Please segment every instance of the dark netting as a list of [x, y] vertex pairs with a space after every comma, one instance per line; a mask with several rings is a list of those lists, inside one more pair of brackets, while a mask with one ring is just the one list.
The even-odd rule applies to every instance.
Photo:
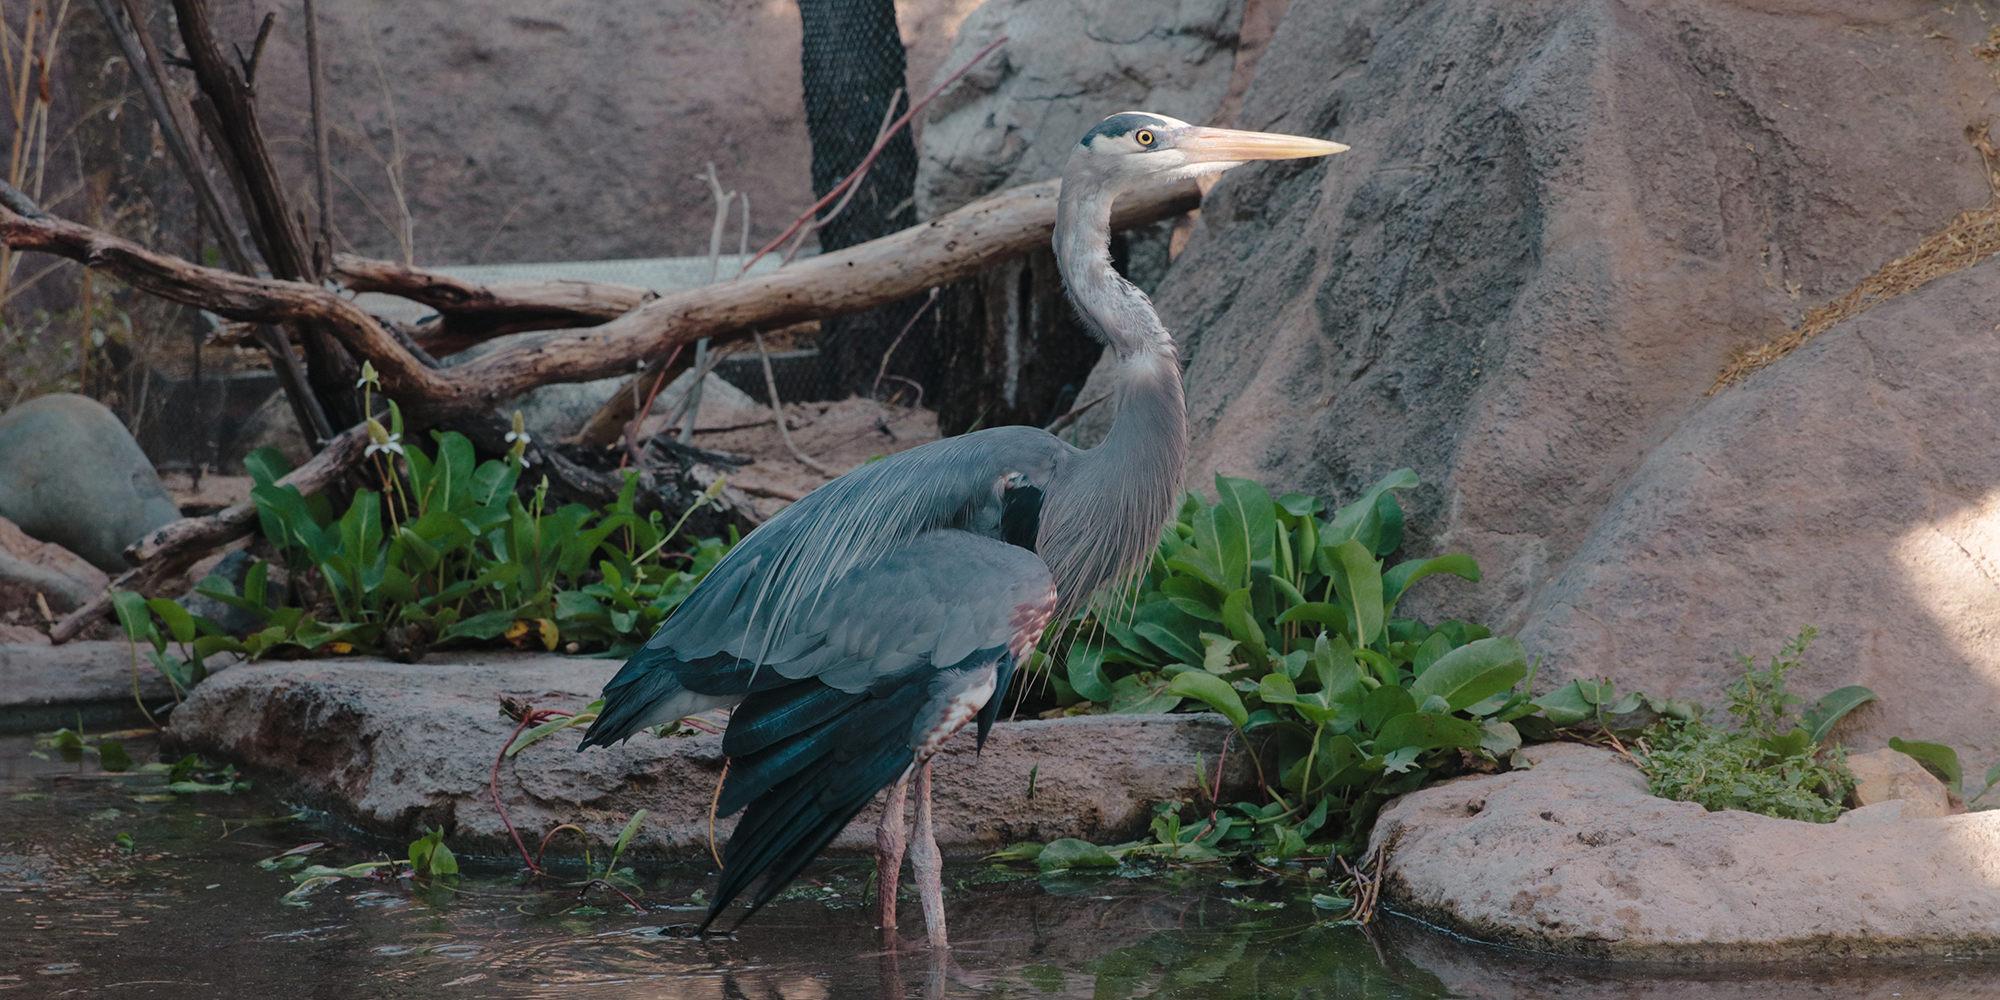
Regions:
[[[816, 197], [822, 197], [857, 167], [872, 146], [892, 97], [906, 82], [906, 58], [892, 0], [799, 0], [804, 32], [802, 71], [807, 124], [813, 147], [812, 178]], [[898, 345], [897, 338], [924, 300], [914, 299], [858, 314], [828, 319], [821, 324], [818, 398], [870, 393], [886, 353], [896, 344], [886, 372], [925, 385], [934, 380], [932, 338], [925, 335], [928, 324], [919, 323]], [[834, 251], [883, 236], [916, 224], [913, 197], [917, 160], [908, 128], [898, 133], [874, 163], [861, 187], [842, 211], [817, 231], [822, 250]], [[898, 97], [897, 116], [908, 108], [909, 96]]]

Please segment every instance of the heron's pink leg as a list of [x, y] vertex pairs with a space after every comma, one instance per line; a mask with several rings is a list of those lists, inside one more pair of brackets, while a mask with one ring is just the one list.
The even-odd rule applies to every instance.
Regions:
[[942, 890], [942, 857], [935, 840], [932, 815], [930, 762], [925, 761], [916, 774], [916, 835], [910, 851], [913, 875], [918, 885], [930, 945], [937, 952], [948, 948]]
[[879, 912], [878, 929], [894, 931], [897, 927], [897, 896], [900, 872], [906, 847], [905, 814], [908, 773], [894, 785], [885, 803], [883, 815], [876, 834], [877, 858], [877, 889]]

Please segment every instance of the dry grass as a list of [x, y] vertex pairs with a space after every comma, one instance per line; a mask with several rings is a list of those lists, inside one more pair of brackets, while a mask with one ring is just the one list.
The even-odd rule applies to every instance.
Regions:
[[[1985, 124], [1965, 128], [1968, 141], [1981, 153], [1993, 197], [1986, 206], [1962, 214], [1944, 229], [1920, 242], [1913, 251], [1888, 263], [1841, 297], [1806, 311], [1799, 325], [1785, 334], [1735, 357], [1720, 373], [1706, 396], [1746, 379], [1836, 325], [1893, 298], [2000, 253], [2000, 151], [1991, 142]], [[1995, 82], [2000, 85], [2000, 25], [1993, 26], [1985, 43], [1973, 49], [1975, 55], [1995, 68]]]
[[1885, 265], [1842, 296], [1807, 311], [1798, 327], [1777, 338], [1740, 355], [1724, 368], [1707, 394], [1711, 395], [1754, 374], [1834, 326], [1891, 299], [2000, 253], [2000, 196], [1982, 208], [1963, 213], [1946, 228], [1922, 241], [1912, 252]]

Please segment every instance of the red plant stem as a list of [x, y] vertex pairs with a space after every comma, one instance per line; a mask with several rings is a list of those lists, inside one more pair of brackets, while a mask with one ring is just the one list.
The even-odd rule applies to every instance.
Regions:
[[646, 915], [649, 911], [629, 895], [605, 879], [592, 879], [584, 884], [580, 890], [577, 898], [580, 903], [591, 888], [602, 888], [610, 890], [618, 895], [638, 913]]
[[990, 44], [911, 107], [882, 134], [857, 168], [791, 224], [787, 229], [744, 264], [739, 273], [747, 273], [756, 262], [780, 246], [825, 207], [863, 177], [892, 138], [934, 99], [995, 49], [1009, 40], [1009, 36], [1003, 36]]
[[627, 453], [620, 459], [619, 470], [623, 470], [628, 459], [637, 457], [637, 428], [650, 413], [665, 383], [667, 372], [685, 345], [676, 345], [666, 361], [643, 405], [634, 415], [632, 419], [626, 426], [624, 435]]
[[543, 875], [543, 871], [527, 851], [524, 843], [508, 815], [501, 798], [498, 785], [501, 763], [505, 758], [506, 750], [522, 732], [530, 726], [572, 714], [558, 710], [548, 709], [536, 710], [530, 706], [522, 715], [513, 732], [502, 745], [491, 769], [489, 784], [490, 796], [505, 827], [516, 844], [525, 864], [534, 875]]

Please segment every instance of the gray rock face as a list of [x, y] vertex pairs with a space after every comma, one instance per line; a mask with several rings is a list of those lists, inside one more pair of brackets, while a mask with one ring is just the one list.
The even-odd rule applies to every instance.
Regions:
[[1244, 0], [1184, 0], [1138, 4], [1113, 0], [1056, 3], [1045, 0], [988, 0], [964, 20], [937, 82], [1003, 35], [1010, 39], [944, 94], [928, 109], [916, 190], [918, 212], [932, 219], [998, 189], [1058, 177], [1077, 139], [1106, 116], [1125, 110], [1145, 110], [1206, 124], [1222, 106], [1234, 68]]
[[[618, 666], [615, 662], [542, 656], [445, 653], [413, 666], [360, 659], [235, 666], [203, 683], [171, 719], [175, 744], [275, 773], [331, 811], [380, 834], [414, 837], [424, 825], [443, 826], [453, 845], [496, 856], [512, 853], [512, 845], [486, 791], [493, 760], [515, 725], [496, 710], [503, 693], [543, 707], [578, 709], [593, 699]], [[958, 853], [986, 852], [1016, 841], [1077, 837], [1108, 842], [1144, 831], [1154, 802], [1199, 796], [1196, 755], [1214, 759], [1229, 728], [1218, 716], [1097, 717], [998, 724], [981, 755], [967, 733], [952, 740], [936, 760], [937, 836], [942, 847]], [[501, 767], [501, 790], [513, 823], [527, 836], [575, 821], [600, 845], [611, 844], [636, 809], [650, 812], [632, 847], [654, 855], [695, 855], [708, 850], [709, 807], [722, 762], [719, 735], [654, 740], [644, 736], [614, 748], [576, 753], [580, 731], [567, 731], [523, 751]], [[871, 806], [834, 842], [833, 851], [852, 854], [871, 851], [879, 807]], [[1231, 789], [1247, 789], [1253, 777], [1238, 753], [1226, 777]], [[715, 825], [718, 842], [734, 827], [733, 817]]]
[[1224, 176], [1156, 299], [1186, 348], [1196, 485], [1217, 471], [1342, 501], [1397, 467], [1413, 466], [1428, 485], [1409, 499], [1412, 555], [1467, 550], [1486, 570], [1483, 583], [1428, 582], [1404, 608], [1427, 617], [1466, 616], [1512, 631], [1545, 660], [1544, 681], [1607, 673], [1629, 688], [1714, 699], [1740, 651], [1775, 650], [1805, 622], [1825, 630], [1799, 693], [1865, 682], [1885, 697], [1854, 718], [1847, 735], [1866, 744], [1898, 733], [1955, 743], [1982, 766], [1999, 754], [2000, 655], [1971, 640], [1994, 621], [1991, 598], [1962, 585], [1989, 556], [1952, 555], [1945, 539], [1973, 538], [2000, 475], [1994, 448], [1990, 317], [1978, 305], [1916, 325], [1921, 302], [1973, 290], [1925, 289], [1835, 331], [1745, 386], [1703, 398], [1732, 352], [1764, 342], [1991, 196], [1963, 127], [2000, 112], [2000, 91], [1970, 49], [1987, 35], [1975, 12], [1909, 3], [1796, 4], [1783, 0], [1425, 5], [1294, 0], [1246, 96], [1238, 126], [1335, 138], [1354, 150], [1322, 161], [1246, 166]]
[[1396, 909], [1479, 940], [1592, 958], [1724, 961], [1962, 953], [2000, 948], [2000, 811], [1869, 824], [1812, 824], [1665, 800], [1647, 794], [1644, 776], [1612, 751], [1567, 744], [1547, 744], [1523, 750], [1533, 769], [1448, 782], [1395, 800], [1380, 816], [1371, 843], [1391, 846], [1383, 896]]
[[130, 433], [111, 411], [93, 399], [73, 394], [49, 394], [22, 404], [0, 416], [0, 513], [33, 537], [60, 545], [109, 573], [125, 570], [122, 549], [151, 530], [180, 518], [180, 513]]

